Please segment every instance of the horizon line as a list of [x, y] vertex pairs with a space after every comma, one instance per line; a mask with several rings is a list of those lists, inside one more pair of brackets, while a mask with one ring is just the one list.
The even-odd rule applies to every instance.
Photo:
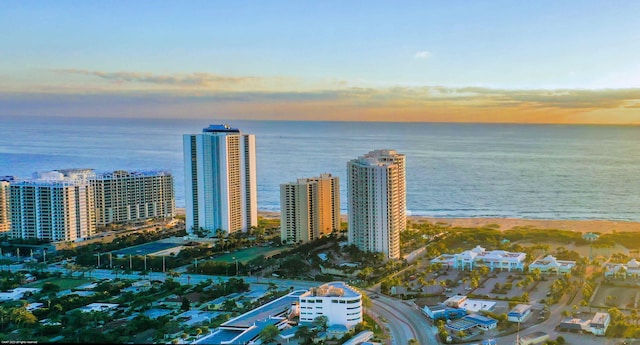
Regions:
[[92, 116], [60, 115], [56, 114], [48, 115], [4, 115], [0, 114], [0, 118], [59, 118], [82, 119], [121, 120], [165, 120], [169, 121], [174, 120], [187, 120], [191, 121], [200, 120], [213, 120], [231, 123], [235, 121], [270, 122], [313, 122], [336, 123], [387, 123], [410, 124], [458, 124], [481, 125], [531, 125], [578, 126], [634, 126], [632, 127], [640, 126], [640, 122], [618, 123], [586, 122], [526, 122], [504, 121], [405, 121], [399, 121], [369, 120], [365, 121], [343, 120], [296, 119], [257, 119], [245, 118], [241, 119], [221, 118], [183, 117], [137, 117], [115, 116]]

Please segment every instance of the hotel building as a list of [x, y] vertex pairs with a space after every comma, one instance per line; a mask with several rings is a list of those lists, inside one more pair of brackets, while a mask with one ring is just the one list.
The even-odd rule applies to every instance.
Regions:
[[257, 200], [255, 135], [242, 134], [240, 130], [226, 125], [211, 125], [200, 134], [187, 134], [183, 136], [185, 179], [186, 225], [188, 232], [201, 229], [214, 233], [218, 228], [228, 233], [239, 231], [246, 231], [253, 226], [257, 226]]
[[49, 172], [35, 175], [34, 179], [15, 182], [11, 182], [10, 191], [11, 225], [10, 238], [39, 239], [54, 242], [79, 241], [91, 236], [95, 228], [93, 191], [87, 180], [66, 178], [59, 172]]
[[6, 232], [10, 230], [11, 223], [10, 214], [10, 182], [8, 178], [4, 178], [0, 177], [0, 232]]
[[363, 321], [362, 304], [362, 297], [361, 293], [342, 282], [332, 282], [311, 289], [299, 296], [300, 314], [300, 323], [312, 323], [319, 316], [326, 316], [328, 320], [328, 326], [337, 325], [341, 325], [350, 329], [359, 323]]
[[405, 156], [393, 150], [375, 150], [348, 162], [347, 166], [348, 182], [348, 242], [355, 245], [363, 251], [376, 252], [382, 252], [389, 258], [400, 259], [400, 232], [406, 228], [406, 192], [405, 169]]
[[444, 254], [432, 260], [431, 263], [439, 263], [461, 270], [473, 270], [478, 266], [486, 266], [492, 271], [497, 269], [510, 271], [515, 270], [523, 271], [526, 257], [526, 253], [520, 252], [509, 252], [501, 250], [486, 251], [482, 246], [476, 246], [476, 248], [456, 254]]
[[281, 240], [291, 243], [307, 242], [329, 234], [340, 227], [340, 201], [339, 178], [330, 174], [322, 174], [318, 177], [297, 179], [297, 181], [280, 185], [281, 215]]
[[111, 223], [126, 223], [155, 218], [170, 218], [175, 216], [175, 200], [173, 175], [167, 171], [115, 171], [108, 173], [98, 174], [90, 178], [90, 182], [94, 190], [97, 226], [104, 226]]

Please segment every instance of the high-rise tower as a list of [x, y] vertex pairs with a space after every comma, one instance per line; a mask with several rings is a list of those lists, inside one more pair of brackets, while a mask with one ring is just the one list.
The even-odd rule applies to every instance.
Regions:
[[4, 178], [0, 176], [0, 232], [6, 232], [10, 230], [11, 223], [10, 202], [10, 181], [8, 177]]
[[95, 227], [93, 190], [87, 180], [83, 179], [66, 178], [58, 172], [37, 173], [34, 179], [20, 181], [11, 183], [10, 190], [11, 218], [11, 230], [10, 234], [12, 238], [45, 240], [55, 242], [81, 241], [93, 235]]
[[400, 259], [400, 232], [406, 228], [406, 192], [405, 169], [405, 156], [393, 150], [375, 150], [348, 162], [347, 166], [348, 184], [348, 240], [350, 244], [354, 244], [361, 250], [372, 252], [382, 252], [389, 258]]
[[219, 229], [229, 233], [240, 231], [246, 231], [253, 226], [257, 226], [257, 194], [255, 144], [255, 135], [242, 134], [240, 130], [226, 125], [211, 125], [200, 134], [187, 134], [183, 136], [185, 179], [186, 221], [187, 231], [191, 232], [202, 229], [211, 233]]
[[290, 243], [306, 242], [329, 234], [340, 227], [340, 211], [339, 178], [330, 174], [322, 174], [318, 177], [308, 178], [301, 178], [296, 181], [280, 185], [281, 211], [281, 239]]

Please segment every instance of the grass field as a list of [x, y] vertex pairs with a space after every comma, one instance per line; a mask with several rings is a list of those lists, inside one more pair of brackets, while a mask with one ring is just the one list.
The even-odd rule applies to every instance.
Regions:
[[[591, 305], [593, 307], [603, 307], [608, 308], [615, 307], [624, 309], [628, 308], [632, 308], [635, 301], [636, 295], [640, 290], [636, 287], [629, 287], [617, 286], [601, 285]], [[612, 296], [608, 299], [607, 301], [607, 296]]]
[[27, 287], [34, 288], [42, 288], [43, 285], [48, 282], [58, 285], [63, 290], [71, 289], [84, 284], [91, 282], [92, 281], [88, 279], [66, 278], [51, 278], [47, 279], [41, 280], [28, 285]]
[[286, 247], [252, 247], [235, 252], [229, 253], [224, 254], [213, 259], [213, 261], [230, 263], [235, 262], [234, 257], [241, 263], [245, 263], [261, 255], [268, 257], [279, 253], [290, 248]]

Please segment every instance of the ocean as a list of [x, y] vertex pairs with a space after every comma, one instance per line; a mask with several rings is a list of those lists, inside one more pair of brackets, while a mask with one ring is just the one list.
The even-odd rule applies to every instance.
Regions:
[[629, 126], [474, 124], [420, 123], [304, 122], [172, 119], [109, 119], [49, 117], [23, 118], [0, 118], [0, 175], [30, 176], [33, 172], [64, 168], [94, 168], [99, 171], [126, 170], [170, 169], [175, 177], [176, 205], [184, 208], [184, 185], [182, 151], [182, 134], [197, 133], [210, 124], [225, 123], [256, 135], [257, 150], [258, 204], [260, 210], [279, 211], [279, 184], [327, 172], [341, 177], [341, 210], [346, 213], [346, 162], [374, 149], [393, 149], [406, 155], [408, 214], [450, 218], [467, 217], [505, 217], [543, 219], [599, 219], [640, 221], [640, 127]]

